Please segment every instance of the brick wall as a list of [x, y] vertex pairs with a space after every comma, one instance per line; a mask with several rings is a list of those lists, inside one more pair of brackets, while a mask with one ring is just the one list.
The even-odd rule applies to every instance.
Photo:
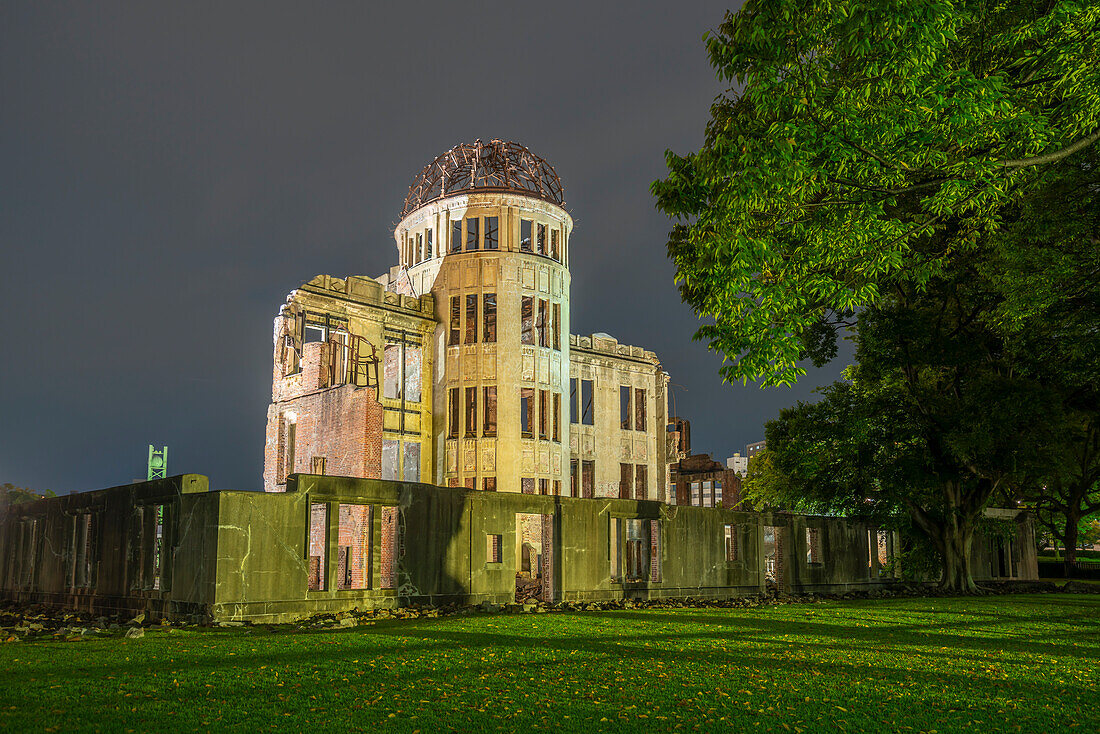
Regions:
[[325, 474], [366, 478], [381, 478], [381, 452], [383, 409], [377, 398], [377, 389], [347, 385], [330, 388], [306, 387], [318, 384], [323, 374], [321, 343], [310, 343], [303, 346], [302, 373], [286, 378], [276, 377], [277, 386], [273, 393], [282, 398], [268, 408], [264, 470], [264, 490], [269, 491], [285, 491], [285, 484], [280, 482], [279, 469], [286, 451], [286, 424], [288, 415], [296, 415], [294, 462], [283, 474], [312, 471], [311, 464], [312, 457], [325, 457]]

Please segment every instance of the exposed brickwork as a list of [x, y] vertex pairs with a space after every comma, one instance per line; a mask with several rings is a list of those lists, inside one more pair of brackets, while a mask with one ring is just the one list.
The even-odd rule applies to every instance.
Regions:
[[[343, 385], [338, 387], [305, 389], [302, 385], [314, 385], [328, 372], [322, 368], [323, 344], [316, 342], [303, 345], [302, 373], [285, 378], [276, 377], [275, 393], [278, 399], [269, 407], [266, 432], [264, 485], [265, 491], [283, 491], [286, 485], [279, 481], [292, 472], [311, 472], [313, 457], [325, 457], [326, 474], [366, 478], [381, 478], [381, 451], [383, 410], [374, 388]], [[295, 417], [295, 440], [293, 465], [280, 474], [280, 466], [287, 452], [286, 425], [291, 415]]]
[[398, 507], [383, 507], [380, 512], [381, 518], [381, 532], [379, 553], [380, 557], [379, 588], [390, 589], [397, 587], [398, 515]]
[[372, 519], [372, 505], [339, 504], [339, 524], [337, 550], [340, 555], [338, 561], [337, 588], [346, 589], [365, 589], [371, 587], [370, 568], [371, 553], [370, 542]]
[[692, 482], [722, 482], [722, 497], [720, 506], [724, 508], [745, 510], [751, 509], [742, 503], [742, 477], [734, 471], [729, 469], [706, 454], [697, 454], [685, 458], [671, 465], [669, 482], [675, 486], [676, 505], [688, 505], [692, 504], [691, 486]]

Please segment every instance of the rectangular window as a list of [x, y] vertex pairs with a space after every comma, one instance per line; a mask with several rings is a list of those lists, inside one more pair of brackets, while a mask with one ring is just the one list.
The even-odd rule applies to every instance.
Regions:
[[820, 528], [806, 528], [807, 557], [807, 564], [819, 564], [822, 562], [820, 548]]
[[461, 332], [461, 298], [458, 296], [451, 296], [450, 319], [450, 323], [448, 345], [451, 346], [460, 344]]
[[633, 482], [633, 465], [626, 463], [620, 463], [620, 473], [619, 498], [624, 499], [630, 499]]
[[326, 589], [327, 545], [328, 517], [328, 503], [311, 503], [310, 508], [309, 543], [309, 566], [308, 591], [321, 591]]
[[625, 540], [623, 547], [625, 571], [627, 581], [638, 581], [647, 579], [650, 575], [649, 552], [649, 542], [646, 530], [647, 521], [638, 519], [626, 519]]
[[420, 443], [413, 441], [405, 441], [403, 444], [403, 470], [402, 475], [404, 481], [413, 482], [420, 482]]
[[578, 421], [578, 409], [577, 378], [570, 378], [570, 396], [569, 400], [570, 416], [570, 423], [575, 425]]
[[549, 320], [549, 303], [547, 300], [539, 299], [538, 313], [536, 327], [538, 334], [538, 344], [542, 347], [550, 347]]
[[581, 380], [581, 391], [581, 423], [584, 425], [594, 425], [593, 389], [593, 380]]
[[535, 478], [521, 478], [521, 494], [535, 494]]
[[691, 496], [691, 506], [699, 507], [702, 506], [702, 482], [693, 482], [690, 484]]
[[496, 343], [496, 298], [495, 293], [484, 293], [483, 298], [483, 341], [486, 343]]
[[400, 391], [401, 379], [400, 375], [401, 365], [401, 344], [389, 343], [384, 346], [383, 385], [383, 397], [393, 399], [400, 399]]
[[610, 522], [609, 543], [610, 576], [612, 582], [622, 582], [622, 546], [623, 542], [622, 533], [623, 518], [611, 518]]
[[479, 238], [479, 217], [466, 218], [466, 251], [479, 250]]
[[555, 260], [560, 261], [559, 236], [559, 232], [557, 228], [554, 228], [551, 232], [551, 239], [550, 256]]
[[702, 481], [702, 506], [707, 507], [713, 507], [713, 485], [712, 481]]
[[339, 562], [337, 585], [339, 589], [370, 589], [371, 554], [370, 543], [372, 523], [371, 505], [339, 504], [338, 508], [339, 526], [338, 536]]
[[502, 563], [502, 535], [498, 534], [489, 534], [487, 537], [487, 563]]
[[549, 437], [549, 391], [545, 390], [539, 390], [539, 414], [538, 418], [539, 428], [539, 440], [547, 440]]
[[498, 217], [485, 217], [484, 246], [484, 250], [499, 250], [499, 236]]
[[635, 499], [644, 500], [648, 498], [648, 490], [647, 465], [637, 465], [635, 469]]
[[677, 504], [676, 487], [675, 483], [669, 483], [667, 490], [667, 503], [674, 506]]
[[714, 503], [716, 507], [723, 507], [723, 486], [721, 481], [715, 481], [714, 496]]
[[383, 439], [381, 460], [382, 458], [381, 477], [383, 480], [396, 481], [400, 479], [399, 464], [399, 455], [400, 441], [389, 439]]
[[646, 394], [644, 388], [636, 388], [634, 404], [635, 412], [635, 430], [640, 431], [645, 431], [647, 422], [646, 399]]
[[478, 321], [478, 294], [468, 294], [466, 297], [466, 319], [465, 342], [467, 344], [477, 343]]
[[326, 457], [320, 456], [313, 456], [311, 459], [311, 474], [318, 475], [325, 475], [326, 471]]
[[552, 494], [555, 496], [561, 496], [561, 480], [553, 480], [552, 485]]
[[594, 498], [595, 473], [594, 468], [594, 461], [588, 460], [582, 461], [581, 482], [581, 496], [585, 498]]
[[485, 437], [495, 437], [497, 429], [497, 390], [496, 386], [484, 387], [483, 426], [482, 435]]
[[533, 220], [520, 220], [520, 252], [532, 252], [532, 228]]
[[477, 387], [467, 387], [466, 392], [465, 437], [477, 437]]
[[461, 252], [462, 246], [462, 220], [453, 220], [451, 223], [451, 231], [450, 252], [452, 253]]
[[476, 490], [476, 477], [471, 477], [464, 478], [464, 488], [471, 490]]
[[620, 386], [620, 419], [621, 429], [628, 430], [632, 428], [633, 420], [631, 413], [631, 388], [628, 386]]
[[545, 478], [541, 478], [538, 480], [539, 486], [539, 495], [549, 495], [549, 480]]
[[579, 497], [580, 484], [579, 463], [578, 459], [571, 459], [570, 466], [570, 497]]
[[429, 228], [430, 229], [425, 230], [425, 259], [433, 259], [433, 230]]
[[537, 224], [537, 253], [541, 255], [547, 255], [546, 238], [546, 225], [541, 223]]
[[732, 524], [724, 524], [724, 535], [725, 557], [726, 561], [731, 562], [735, 562], [739, 560], [738, 536], [737, 535], [736, 525]]
[[422, 351], [421, 347], [405, 343], [404, 347], [405, 351], [404, 364], [404, 399], [408, 402], [421, 402], [421, 385]]
[[552, 415], [552, 440], [556, 442], [560, 442], [560, 393], [554, 393], [552, 401], [553, 402]]
[[521, 434], [522, 438], [534, 438], [534, 388], [521, 388], [520, 393], [520, 403]]
[[483, 477], [483, 487], [484, 491], [492, 492], [496, 492], [496, 477]]
[[295, 460], [296, 440], [296, 421], [289, 421], [286, 426], [286, 435], [285, 466], [284, 477], [294, 473], [296, 470]]
[[459, 388], [451, 388], [449, 392], [449, 415], [448, 438], [457, 438], [459, 433]]
[[552, 307], [552, 348], [556, 350], [560, 350], [561, 336], [561, 305], [555, 302]]
[[424, 254], [423, 232], [417, 233], [416, 238], [417, 247], [416, 252], [415, 262], [418, 263], [424, 261]]
[[521, 299], [521, 344], [535, 344], [534, 324], [533, 315], [534, 306], [532, 297], [524, 295]]

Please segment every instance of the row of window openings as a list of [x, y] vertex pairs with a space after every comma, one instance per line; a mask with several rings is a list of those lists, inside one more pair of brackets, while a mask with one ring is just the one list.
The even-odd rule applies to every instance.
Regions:
[[[463, 309], [463, 296], [451, 296], [448, 341], [448, 346], [479, 343], [479, 322], [481, 326], [480, 339], [481, 343], [496, 343], [497, 310], [496, 293], [485, 293], [480, 296], [476, 294], [465, 294], [465, 305]], [[524, 296], [521, 300], [521, 343], [561, 350], [561, 305], [544, 299], [538, 299], [537, 312], [534, 297]], [[481, 320], [477, 317], [481, 300]]]
[[[688, 505], [699, 507], [722, 507], [723, 499], [723, 485], [721, 481], [713, 481], [709, 480], [689, 483], [689, 490]], [[674, 505], [678, 503], [675, 484], [669, 484], [669, 504]]]
[[[647, 431], [647, 400], [645, 388], [632, 388], [628, 386], [620, 386], [620, 428], [626, 430]], [[594, 381], [575, 378], [570, 378], [570, 420], [571, 424], [594, 425], [594, 407], [593, 403]]]
[[[551, 496], [561, 496], [561, 481], [544, 478], [534, 478], [526, 477], [520, 479], [520, 493], [525, 494], [536, 494]], [[463, 487], [473, 490], [477, 488], [477, 477], [467, 477], [461, 480], [457, 478], [450, 478], [448, 482], [450, 487]], [[482, 490], [492, 492], [497, 491], [497, 481], [495, 477], [482, 477]]]
[[[538, 389], [538, 402], [537, 419], [539, 439], [560, 442], [560, 394]], [[497, 386], [482, 387], [482, 420], [480, 426], [480, 437], [495, 437], [497, 433]], [[520, 388], [520, 426], [522, 438], [535, 438], [536, 413], [535, 406], [536, 390], [532, 388]], [[465, 387], [464, 437], [473, 438], [478, 437], [479, 422], [478, 387]], [[448, 438], [458, 438], [463, 427], [461, 417], [463, 401], [461, 392], [463, 388], [451, 388], [449, 392], [449, 415]]]
[[[449, 253], [484, 250], [495, 251], [500, 249], [499, 217], [487, 217], [470, 217], [451, 221]], [[520, 223], [520, 238], [519, 251], [545, 256], [561, 263], [561, 231], [544, 223], [523, 219]], [[434, 255], [433, 240], [433, 229], [427, 228], [408, 236], [405, 245], [404, 260], [410, 266], [432, 259]]]
[[[371, 505], [349, 504], [340, 503], [337, 507], [338, 515], [336, 588], [340, 590], [396, 589], [395, 561], [397, 552], [396, 508], [381, 508], [381, 537], [382, 555], [378, 579], [372, 577], [373, 552], [372, 531], [375, 508]], [[307, 586], [308, 591], [323, 591], [329, 589], [328, 562], [329, 502], [310, 503], [309, 531], [307, 540], [309, 562]]]
[[[724, 553], [726, 561], [737, 562], [741, 560], [740, 537], [737, 524], [724, 524]], [[823, 564], [821, 549], [819, 528], [806, 528], [805, 532], [806, 540], [806, 564]], [[766, 534], [766, 544], [769, 537], [774, 549], [775, 530], [773, 528], [770, 534]]]
[[389, 342], [384, 346], [383, 365], [383, 397], [391, 399], [401, 399], [408, 402], [419, 403], [422, 398], [422, 347], [414, 343], [403, 341], [399, 342]]

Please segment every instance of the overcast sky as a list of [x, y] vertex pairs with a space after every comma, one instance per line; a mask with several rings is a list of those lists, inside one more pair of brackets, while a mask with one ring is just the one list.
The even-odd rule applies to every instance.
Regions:
[[690, 339], [699, 321], [679, 300], [664, 244], [671, 223], [656, 211], [648, 185], [664, 174], [663, 153], [699, 149], [713, 98], [723, 90], [706, 61], [702, 35], [722, 22], [725, 5], [693, 2], [492, 4], [338, 3], [175, 3], [164, 8], [148, 0], [130, 5], [6, 2], [0, 5], [0, 379], [0, 481], [58, 493], [116, 485], [144, 476], [147, 444], [169, 445], [169, 471], [206, 473], [215, 488], [260, 488], [266, 408], [270, 400], [272, 319], [287, 293], [316, 274], [378, 276], [397, 260], [392, 232], [410, 183], [424, 165], [458, 142], [498, 137], [523, 143], [556, 167], [575, 226], [571, 252], [573, 333], [603, 332], [655, 351], [674, 382], [671, 410], [693, 421], [693, 449], [724, 458], [763, 436], [763, 424], [817, 386], [837, 378], [843, 361], [809, 374], [795, 389], [723, 385], [717, 373], [722, 359]]

